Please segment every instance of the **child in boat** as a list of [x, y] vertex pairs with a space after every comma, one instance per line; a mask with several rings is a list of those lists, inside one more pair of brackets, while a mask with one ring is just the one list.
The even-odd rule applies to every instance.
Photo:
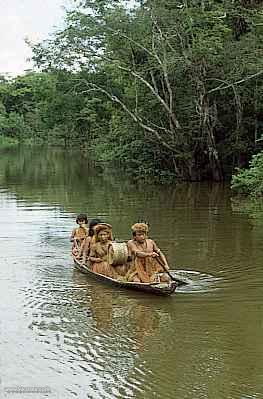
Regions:
[[92, 219], [89, 223], [88, 235], [87, 237], [83, 242], [81, 246], [79, 257], [80, 258], [82, 258], [82, 263], [85, 264], [86, 264], [89, 259], [90, 251], [93, 244], [94, 246], [95, 242], [95, 235], [94, 230], [95, 226], [101, 223], [102, 223], [100, 219]]
[[[166, 272], [164, 270], [170, 270], [166, 259], [164, 255], [153, 240], [147, 238], [148, 230], [148, 225], [144, 223], [136, 223], [131, 227], [132, 231], [133, 239], [128, 241], [128, 247], [129, 253], [132, 258], [132, 266], [128, 272], [126, 276], [127, 280], [136, 282], [149, 283], [156, 281], [157, 274]], [[170, 282], [170, 277], [164, 274], [160, 276], [160, 281]]]
[[92, 271], [112, 278], [116, 278], [116, 272], [113, 266], [110, 265], [108, 261], [108, 254], [109, 248], [112, 242], [112, 225], [105, 223], [100, 223], [94, 227], [95, 237], [95, 244], [91, 246], [89, 259], [91, 263], [92, 267]]
[[88, 229], [87, 227], [88, 223], [88, 219], [86, 214], [79, 214], [76, 219], [76, 223], [77, 223], [79, 227], [74, 228], [71, 235], [70, 240], [72, 243], [72, 253], [75, 257], [79, 255], [80, 248], [86, 238], [88, 234]]

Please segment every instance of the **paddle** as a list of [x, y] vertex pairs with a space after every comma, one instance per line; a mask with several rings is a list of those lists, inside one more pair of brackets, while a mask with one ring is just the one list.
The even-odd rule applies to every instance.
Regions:
[[168, 274], [171, 279], [172, 280], [176, 282], [181, 285], [186, 283], [183, 282], [183, 281], [176, 278], [168, 271], [170, 270], [167, 270], [164, 264], [160, 258], [158, 257], [160, 256], [156, 257], [155, 258], [162, 267], [164, 271]]

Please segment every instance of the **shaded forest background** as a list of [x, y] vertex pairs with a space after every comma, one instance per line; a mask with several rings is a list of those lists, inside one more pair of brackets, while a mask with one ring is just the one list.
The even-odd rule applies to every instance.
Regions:
[[5, 76], [0, 77], [0, 134], [2, 139], [56, 144], [78, 148], [91, 154], [97, 160], [121, 162], [134, 173], [140, 176], [166, 180], [172, 179], [221, 181], [231, 176], [236, 168], [246, 166], [253, 155], [260, 151], [263, 135], [263, 12], [262, 1], [256, 0], [221, 1], [217, 0], [152, 0], [132, 2], [113, 0], [77, 0], [73, 9], [67, 11], [63, 28], [38, 45], [32, 45], [33, 57], [37, 69], [12, 79]]

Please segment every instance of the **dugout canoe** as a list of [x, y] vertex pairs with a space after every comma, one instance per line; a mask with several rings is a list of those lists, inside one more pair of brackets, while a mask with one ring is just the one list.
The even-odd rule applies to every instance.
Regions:
[[104, 275], [91, 271], [88, 265], [83, 265], [77, 258], [73, 257], [74, 261], [74, 265], [76, 269], [83, 273], [92, 278], [111, 285], [116, 286], [120, 288], [130, 289], [140, 291], [157, 295], [168, 296], [172, 294], [176, 289], [178, 287], [178, 283], [174, 281], [168, 283], [164, 282], [158, 283], [141, 283], [121, 281], [116, 280]]

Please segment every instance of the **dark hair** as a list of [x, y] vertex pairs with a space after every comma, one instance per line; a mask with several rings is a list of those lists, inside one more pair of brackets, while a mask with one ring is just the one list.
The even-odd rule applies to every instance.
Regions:
[[99, 224], [102, 223], [100, 219], [92, 219], [89, 224], [89, 231], [88, 235], [91, 236], [95, 235], [94, 234], [93, 227], [94, 227]]
[[133, 231], [132, 234], [133, 237], [137, 237], [136, 236], [138, 232], [139, 231]]
[[87, 223], [88, 225], [88, 219], [86, 214], [79, 214], [76, 219], [76, 222], [77, 224], [79, 220], [84, 220], [86, 225]]

